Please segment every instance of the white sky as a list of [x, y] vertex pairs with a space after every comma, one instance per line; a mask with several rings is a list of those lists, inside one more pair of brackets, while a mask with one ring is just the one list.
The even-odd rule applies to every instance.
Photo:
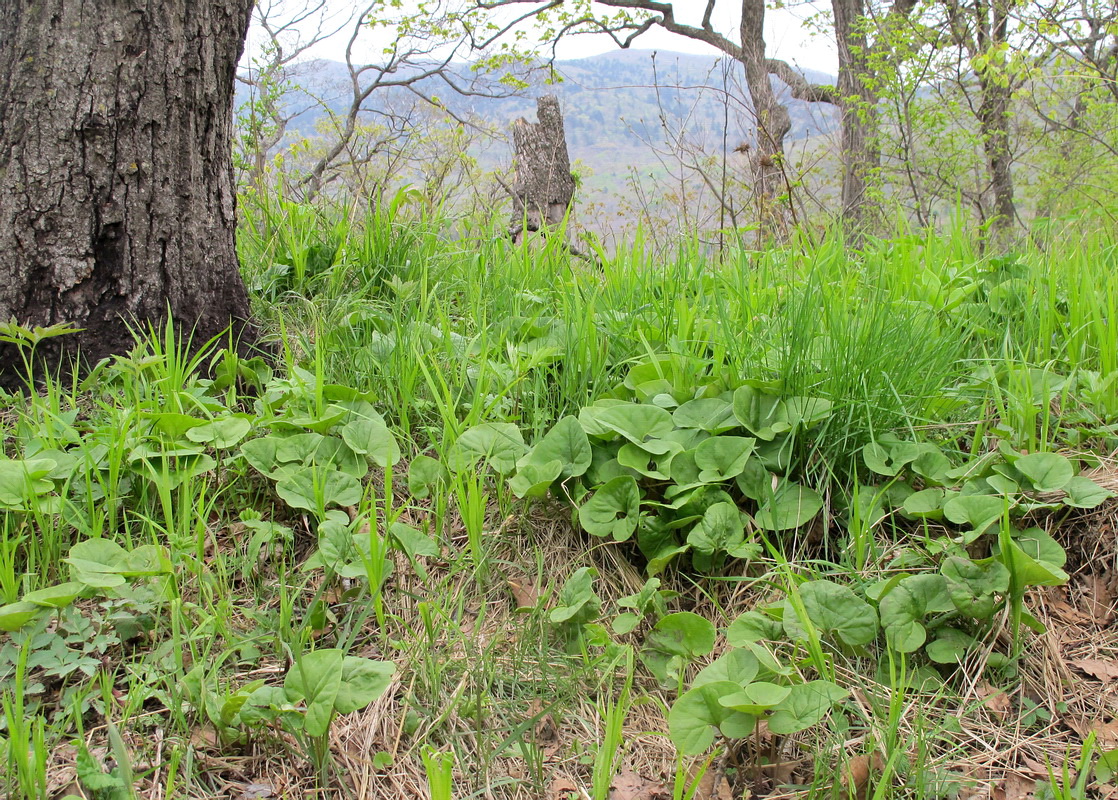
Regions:
[[[766, 15], [765, 37], [769, 56], [783, 59], [798, 67], [822, 71], [834, 75], [837, 71], [837, 57], [834, 42], [824, 35], [814, 34], [804, 21], [816, 13], [815, 0], [802, 0], [793, 8], [769, 10]], [[707, 45], [668, 33], [655, 26], [633, 43], [636, 48], [704, 54], [718, 57], [721, 53]], [[616, 50], [616, 46], [607, 35], [567, 36], [556, 51], [561, 59], [575, 59]], [[732, 0], [719, 0], [713, 20], [715, 28], [736, 40], [740, 6]], [[699, 24], [704, 4], [701, 0], [676, 0], [677, 19], [684, 23]], [[308, 56], [339, 60], [343, 58], [345, 34], [317, 46]], [[366, 60], [375, 61], [384, 41], [383, 34], [368, 42]], [[249, 34], [248, 54], [263, 41], [257, 29]], [[328, 0], [335, 10], [352, 7], [353, 0]], [[417, 0], [404, 0], [402, 12], [414, 10]], [[512, 8], [523, 12], [527, 5]], [[299, 0], [292, 0], [294, 6], [299, 6]]]

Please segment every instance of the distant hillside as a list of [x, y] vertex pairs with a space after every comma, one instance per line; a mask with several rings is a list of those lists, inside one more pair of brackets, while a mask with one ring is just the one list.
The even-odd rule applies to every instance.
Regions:
[[[753, 124], [739, 63], [700, 55], [664, 52], [645, 50], [621, 50], [582, 59], [555, 62], [561, 83], [533, 85], [522, 97], [494, 99], [453, 95], [442, 82], [430, 86], [456, 114], [475, 117], [503, 129], [518, 117], [534, 118], [535, 96], [553, 92], [561, 98], [572, 161], [581, 160], [600, 179], [611, 179], [630, 167], [656, 164], [655, 156], [641, 139], [660, 141], [661, 115], [672, 130], [684, 129], [689, 140], [702, 143], [707, 152], [719, 152], [722, 146], [724, 119], [729, 118], [726, 137], [729, 149], [753, 138]], [[336, 109], [343, 108], [344, 87], [348, 78], [344, 64], [322, 60], [301, 65], [297, 81]], [[834, 107], [787, 99], [792, 122], [791, 139], [804, 139], [831, 132], [838, 125]], [[293, 96], [292, 108], [313, 107], [293, 123], [295, 132], [309, 132], [320, 114], [305, 97]], [[489, 166], [509, 159], [508, 145], [496, 141], [478, 156]], [[401, 93], [372, 95], [369, 108], [402, 100]], [[806, 70], [809, 81], [833, 84], [834, 77]], [[787, 88], [774, 78], [772, 84], [787, 95]]]

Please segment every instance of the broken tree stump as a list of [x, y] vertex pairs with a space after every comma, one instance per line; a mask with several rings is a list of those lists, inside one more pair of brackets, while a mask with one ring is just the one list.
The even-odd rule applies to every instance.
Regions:
[[560, 225], [572, 202], [576, 184], [571, 173], [563, 121], [558, 100], [554, 95], [545, 95], [537, 99], [538, 123], [533, 124], [522, 118], [513, 123], [514, 161], [515, 182], [509, 191], [514, 202], [509, 232], [515, 242], [519, 242], [526, 232], [546, 232], [547, 228]]

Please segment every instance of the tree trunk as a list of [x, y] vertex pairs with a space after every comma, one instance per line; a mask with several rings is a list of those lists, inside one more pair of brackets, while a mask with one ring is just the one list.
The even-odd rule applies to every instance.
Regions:
[[573, 200], [575, 185], [571, 171], [563, 121], [558, 99], [551, 94], [537, 99], [538, 123], [533, 124], [522, 118], [517, 120], [513, 126], [515, 181], [511, 190], [513, 205], [510, 233], [515, 241], [519, 241], [525, 230], [532, 232], [545, 230], [562, 222]]
[[993, 210], [990, 235], [996, 241], [1004, 239], [1012, 228], [1016, 217], [1013, 180], [1011, 170], [1011, 151], [1009, 125], [1010, 87], [997, 77], [984, 77], [980, 75], [980, 101], [978, 116], [993, 201]]
[[[254, 0], [4, 0], [0, 5], [0, 249], [7, 265], [0, 286], [0, 319], [45, 326], [68, 321], [85, 331], [53, 341], [55, 349], [39, 353], [57, 364], [63, 350], [90, 363], [131, 348], [129, 326], [172, 317], [197, 345], [233, 325], [235, 335], [251, 339], [248, 299], [235, 252], [235, 198], [231, 154], [234, 77]], [[13, 348], [0, 349], [0, 379], [11, 385], [21, 362]]]
[[1004, 244], [1015, 222], [1016, 214], [1011, 166], [1012, 155], [1009, 129], [1012, 92], [1010, 77], [997, 60], [992, 57], [997, 50], [1006, 45], [1008, 38], [1009, 0], [989, 0], [989, 7], [981, 0], [976, 0], [975, 7], [978, 53], [991, 58], [991, 63], [977, 69], [980, 94], [980, 102], [977, 114], [993, 201], [993, 210], [990, 226], [990, 239], [997, 243]]
[[743, 0], [740, 28], [741, 52], [747, 85], [756, 117], [757, 139], [752, 162], [757, 200], [762, 228], [766, 233], [780, 235], [787, 231], [788, 219], [784, 203], [779, 200], [787, 192], [784, 158], [784, 141], [791, 127], [788, 111], [775, 95], [769, 77], [770, 70], [766, 56], [766, 46], [763, 36], [765, 0]]
[[865, 18], [862, 0], [832, 0], [839, 65], [837, 88], [841, 112], [842, 204], [842, 217], [845, 230], [857, 240], [865, 231], [873, 204], [868, 194], [873, 175], [880, 165], [880, 155], [877, 140], [877, 97], [870, 84], [874, 69], [870, 61], [871, 53], [864, 28]]

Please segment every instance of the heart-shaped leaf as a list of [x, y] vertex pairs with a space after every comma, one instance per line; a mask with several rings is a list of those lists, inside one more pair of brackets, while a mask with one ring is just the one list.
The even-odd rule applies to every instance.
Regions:
[[792, 689], [788, 686], [764, 681], [757, 681], [746, 685], [738, 692], [722, 696], [718, 702], [724, 706], [749, 715], [762, 715], [785, 699]]
[[293, 703], [305, 702], [304, 729], [308, 735], [319, 737], [327, 733], [335, 711], [335, 701], [341, 688], [344, 652], [339, 649], [323, 649], [303, 654], [289, 670], [283, 684], [288, 700]]
[[396, 439], [383, 422], [379, 420], [358, 418], [346, 423], [341, 429], [341, 437], [354, 452], [365, 455], [380, 467], [385, 468], [398, 462], [401, 455]]
[[1067, 495], [1063, 502], [1068, 506], [1085, 509], [1092, 509], [1114, 496], [1114, 493], [1102, 487], [1088, 478], [1080, 476], [1074, 476], [1062, 488]]
[[586, 472], [592, 462], [592, 453], [588, 438], [577, 418], [569, 415], [559, 420], [553, 427], [518, 463], [519, 468], [532, 464], [541, 467], [555, 461], [560, 461], [560, 476], [565, 479], [582, 475]]
[[544, 497], [554, 482], [561, 476], [563, 465], [558, 459], [544, 464], [530, 463], [520, 463], [516, 473], [508, 482], [509, 487], [517, 497], [522, 499]]
[[663, 437], [675, 428], [671, 414], [664, 409], [652, 405], [628, 403], [607, 408], [598, 413], [597, 420], [600, 424], [622, 436], [634, 444], [645, 445], [651, 440], [660, 440], [661, 444], [645, 447], [650, 452], [656, 452], [655, 448], [668, 446]]
[[983, 533], [999, 520], [1007, 511], [1007, 500], [1001, 497], [977, 494], [971, 495], [956, 495], [945, 502], [943, 509], [945, 517], [953, 523], [961, 525], [969, 525], [975, 534]]
[[739, 426], [731, 403], [724, 399], [715, 397], [691, 400], [680, 405], [673, 413], [673, 420], [676, 426], [683, 428], [693, 428], [714, 434], [718, 434]]
[[341, 665], [341, 680], [334, 702], [334, 707], [337, 712], [343, 714], [350, 713], [364, 708], [383, 694], [391, 683], [396, 667], [392, 661], [376, 661], [360, 657], [344, 656]]
[[709, 438], [699, 444], [694, 451], [695, 464], [700, 469], [699, 480], [706, 483], [727, 481], [734, 478], [743, 472], [756, 443], [754, 438], [722, 435]]
[[515, 469], [516, 463], [527, 451], [521, 432], [516, 426], [509, 423], [484, 423], [475, 426], [462, 433], [448, 453], [447, 464], [450, 470], [457, 473], [472, 468], [479, 460], [483, 460], [501, 475], [508, 475]]
[[761, 389], [746, 385], [739, 388], [734, 392], [733, 405], [734, 413], [739, 422], [757, 438], [767, 441], [772, 441], [779, 434], [790, 431], [793, 426], [788, 420], [785, 406], [779, 397], [764, 393]]
[[800, 527], [815, 517], [823, 507], [823, 498], [814, 490], [785, 479], [780, 483], [773, 494], [760, 507], [755, 518], [757, 523], [762, 529], [770, 531], [781, 531]]
[[848, 691], [831, 682], [824, 680], [815, 680], [792, 686], [787, 697], [776, 706], [768, 720], [768, 727], [774, 733], [780, 735], [788, 735], [799, 732], [819, 723], [834, 706], [848, 695]]
[[879, 604], [880, 620], [890, 647], [900, 652], [913, 652], [924, 644], [927, 633], [923, 623], [929, 615], [954, 610], [944, 577], [937, 574], [918, 574], [904, 578], [882, 598]]
[[726, 681], [715, 681], [691, 689], [679, 697], [668, 714], [669, 737], [683, 755], [699, 755], [713, 743], [716, 732], [731, 738], [739, 738], [750, 735], [757, 719], [725, 707], [719, 702], [723, 696], [739, 692], [741, 688], [738, 684]]
[[423, 455], [418, 455], [410, 462], [408, 472], [408, 490], [416, 499], [423, 499], [430, 496], [433, 489], [448, 479], [449, 475], [445, 467], [436, 459]]
[[639, 516], [640, 493], [635, 479], [626, 474], [613, 479], [602, 485], [580, 509], [578, 514], [580, 523], [587, 532], [596, 536], [611, 536], [617, 541], [627, 540], [636, 529]]
[[276, 485], [276, 493], [291, 507], [317, 512], [331, 505], [344, 506], [355, 505], [360, 502], [362, 495], [361, 485], [353, 476], [333, 469], [311, 466], [297, 468], [284, 476]]
[[[878, 630], [877, 614], [873, 607], [860, 598], [848, 587], [826, 580], [813, 580], [800, 585], [798, 589], [803, 606], [809, 620], [822, 635], [833, 640], [837, 639], [850, 646], [858, 646], [867, 644], [876, 638]], [[784, 604], [783, 624], [788, 637], [794, 640], [806, 639], [806, 633], [791, 601], [787, 599]]]
[[219, 449], [228, 449], [239, 443], [252, 429], [252, 422], [244, 416], [231, 415], [222, 417], [186, 430], [186, 438], [193, 442], [207, 444]]
[[1042, 492], [1057, 491], [1064, 488], [1074, 475], [1074, 469], [1069, 459], [1061, 455], [1053, 453], [1034, 453], [1018, 458], [1013, 466], [1032, 483], [1032, 490]]
[[1009, 589], [1010, 577], [1007, 569], [1000, 562], [991, 560], [986, 565], [981, 565], [966, 558], [951, 556], [944, 561], [941, 570], [953, 603], [960, 612], [978, 620], [989, 619], [995, 609], [995, 595], [1004, 594]]

